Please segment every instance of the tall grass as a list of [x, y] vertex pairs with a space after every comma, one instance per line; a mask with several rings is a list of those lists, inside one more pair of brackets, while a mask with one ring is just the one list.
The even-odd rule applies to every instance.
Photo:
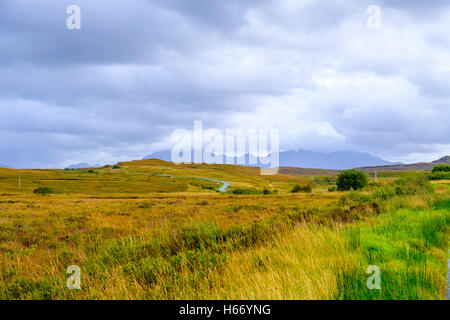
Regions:
[[[64, 211], [56, 205], [65, 198], [37, 197], [27, 202], [22, 199], [0, 204], [8, 209], [0, 217], [5, 222], [0, 225], [0, 299], [439, 299], [444, 298], [450, 212], [448, 193], [435, 195], [428, 182], [417, 175], [411, 175], [391, 185], [382, 185], [369, 192], [350, 192], [339, 196], [332, 194], [222, 195], [194, 197], [158, 195], [144, 200], [95, 200], [83, 198], [71, 203], [73, 211]], [[82, 290], [66, 289], [66, 267], [73, 264], [80, 265], [82, 272]], [[368, 290], [366, 269], [370, 265], [377, 265], [381, 270], [381, 290]], [[33, 215], [25, 214], [26, 209], [32, 210]]]
[[[149, 299], [384, 299], [442, 299], [445, 285], [445, 256], [450, 215], [447, 210], [412, 210], [402, 209], [367, 221], [345, 226], [339, 224], [323, 225], [274, 220], [254, 223], [225, 230], [210, 223], [196, 223], [175, 231], [168, 228], [159, 235], [151, 239], [136, 237], [108, 242], [90, 250], [82, 262], [84, 288], [79, 292], [64, 290], [63, 286], [65, 275], [34, 281], [21, 278], [11, 282], [0, 290], [0, 297], [4, 299], [126, 298]], [[369, 265], [378, 265], [382, 271], [382, 290], [369, 290], [366, 286], [367, 275], [365, 271]], [[59, 256], [62, 266], [74, 260], [74, 256]], [[10, 275], [3, 273], [2, 278], [9, 278], [14, 272], [11, 268]]]

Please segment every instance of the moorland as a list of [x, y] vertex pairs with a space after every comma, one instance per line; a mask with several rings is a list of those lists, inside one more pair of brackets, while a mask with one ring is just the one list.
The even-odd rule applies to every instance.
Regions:
[[[339, 172], [330, 170], [300, 170], [285, 168], [275, 175], [261, 176], [258, 168], [229, 165], [178, 164], [153, 159], [125, 162], [100, 168], [69, 170], [26, 170], [0, 169], [0, 299], [445, 299], [450, 217], [450, 179], [441, 176], [432, 180], [427, 172], [378, 171], [377, 181], [369, 174], [369, 185], [362, 190], [341, 192], [334, 188]], [[73, 264], [81, 269], [81, 290], [67, 289], [67, 268]], [[381, 289], [369, 289], [366, 284], [368, 277], [367, 268], [374, 265], [381, 270]], [[218, 192], [222, 184], [219, 180], [230, 184], [225, 192]]]

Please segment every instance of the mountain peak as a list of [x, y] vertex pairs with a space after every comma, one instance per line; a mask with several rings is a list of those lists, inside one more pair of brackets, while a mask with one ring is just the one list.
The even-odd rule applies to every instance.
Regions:
[[83, 163], [73, 164], [71, 165], [66, 168], [67, 169], [81, 169], [92, 168], [96, 166], [93, 166], [87, 163], [81, 162]]
[[450, 164], [450, 156], [445, 156], [441, 158], [432, 162], [433, 163], [439, 163]]

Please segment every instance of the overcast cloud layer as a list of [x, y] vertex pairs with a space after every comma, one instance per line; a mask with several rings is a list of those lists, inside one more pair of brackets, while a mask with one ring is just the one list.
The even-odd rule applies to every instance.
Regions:
[[[154, 151], [169, 148], [170, 134], [176, 128], [192, 129], [194, 120], [203, 120], [203, 128], [276, 128], [280, 130], [281, 148], [285, 150], [303, 148], [318, 151], [347, 150], [369, 152], [388, 160], [409, 162], [434, 160], [450, 153], [450, 5], [449, 1], [391, 0], [366, 1], [334, 0], [219, 1], [131, 0], [5, 0], [0, 2], [0, 162], [16, 167], [62, 167], [76, 162], [107, 163], [140, 158]], [[66, 8], [73, 3], [81, 7], [82, 30], [66, 29]], [[367, 29], [367, 7], [373, 3], [381, 8], [381, 30]]]

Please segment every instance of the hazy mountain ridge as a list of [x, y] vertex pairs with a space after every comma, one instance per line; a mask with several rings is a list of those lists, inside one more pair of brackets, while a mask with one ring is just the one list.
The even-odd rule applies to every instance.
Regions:
[[434, 166], [441, 164], [450, 164], [450, 156], [445, 156], [437, 160], [430, 162], [423, 162], [408, 164], [399, 164], [379, 166], [367, 166], [355, 168], [364, 172], [385, 171], [399, 171], [416, 170], [431, 171]]
[[93, 168], [100, 167], [100, 165], [99, 164], [93, 165], [91, 165], [87, 163], [81, 162], [83, 163], [73, 164], [65, 168], [68, 169], [82, 169]]
[[[284, 151], [279, 153], [279, 167], [297, 167], [306, 168], [329, 169], [342, 170], [357, 167], [361, 167], [385, 165], [393, 165], [398, 163], [390, 162], [374, 156], [368, 153], [355, 152], [349, 151], [341, 151], [328, 153], [311, 151], [301, 149], [297, 151]], [[144, 160], [153, 158], [167, 161], [171, 161], [171, 150], [164, 150], [150, 154], [144, 157]], [[249, 165], [248, 162], [249, 155], [248, 153], [240, 157], [245, 157], [245, 165]]]
[[346, 151], [340, 151], [328, 153], [310, 151], [301, 149], [297, 151], [290, 151], [280, 152], [280, 166], [287, 167], [301, 167], [306, 168], [329, 169], [334, 169], [339, 170], [353, 168], [359, 166], [388, 165], [395, 164], [367, 153]]

